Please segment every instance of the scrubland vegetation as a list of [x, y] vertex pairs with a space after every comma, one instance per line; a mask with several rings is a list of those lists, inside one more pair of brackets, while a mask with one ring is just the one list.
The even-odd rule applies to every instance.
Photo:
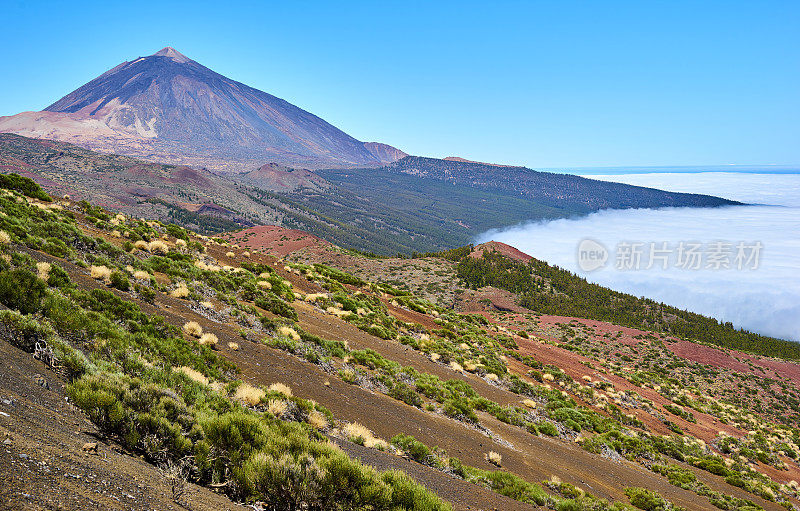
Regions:
[[[103, 260], [106, 266], [130, 265], [187, 277], [195, 268], [179, 257], [152, 256], [156, 261], [139, 259], [101, 240], [87, 237], [76, 228], [71, 213], [31, 207], [23, 196], [7, 192], [0, 200], [4, 213], [0, 222], [12, 239], [4, 249], [0, 279], [0, 302], [20, 312], [2, 311], [0, 321], [7, 337], [22, 350], [51, 349], [53, 366], [69, 375], [68, 395], [102, 431], [153, 463], [191, 459], [188, 478], [200, 484], [218, 483], [233, 498], [244, 501], [260, 501], [275, 509], [446, 509], [450, 507], [400, 472], [379, 472], [358, 463], [324, 440], [316, 428], [333, 419], [325, 408], [294, 396], [283, 387], [261, 390], [260, 396], [239, 401], [235, 397], [244, 384], [236, 379], [236, 368], [204, 345], [186, 337], [160, 317], [144, 314], [137, 305], [103, 289], [84, 291], [73, 285], [67, 276], [52, 267], [46, 283], [32, 271], [37, 266], [28, 254], [15, 250], [11, 244], [57, 253], [87, 265]], [[242, 284], [258, 277], [246, 271], [227, 278], [208, 278], [208, 284], [231, 292], [237, 284], [253, 293], [262, 292]], [[269, 413], [267, 403], [278, 398], [294, 410], [291, 420], [282, 420]], [[130, 231], [138, 236], [155, 236], [157, 227], [136, 222]], [[45, 235], [56, 231], [64, 234], [50, 251]], [[103, 223], [102, 212], [91, 208], [88, 213]], [[286, 292], [286, 286], [276, 280], [272, 287]]]
[[[494, 471], [470, 466], [405, 434], [382, 440], [363, 424], [343, 422], [321, 405], [294, 395], [290, 382], [261, 387], [240, 380], [235, 366], [215, 350], [240, 346], [192, 319], [173, 326], [162, 317], [143, 312], [137, 303], [153, 303], [159, 293], [212, 320], [237, 325], [243, 343], [254, 341], [292, 354], [346, 383], [365, 387], [428, 413], [439, 414], [480, 430], [487, 414], [532, 436], [552, 437], [609, 458], [630, 460], [725, 510], [760, 510], [757, 504], [710, 487], [697, 473], [720, 475], [728, 485], [791, 508], [790, 499], [799, 497], [797, 484], [780, 485], [754, 468], [758, 462], [779, 469], [800, 457], [800, 432], [791, 421], [779, 426], [745, 406], [714, 396], [711, 386], [689, 380], [699, 375], [712, 381], [722, 373], [681, 361], [667, 352], [664, 334], [647, 334], [636, 347], [607, 348], [588, 328], [574, 323], [559, 325], [553, 333], [561, 342], [536, 338], [536, 318], [514, 331], [477, 314], [460, 314], [385, 282], [372, 282], [328, 265], [285, 262], [284, 271], [305, 279], [319, 290], [303, 295], [273, 267], [247, 258], [229, 267], [209, 255], [209, 247], [228, 252], [226, 245], [175, 226], [114, 215], [90, 204], [53, 201], [28, 179], [9, 179], [0, 193], [0, 303], [13, 310], [0, 312], [3, 335], [22, 350], [40, 353], [69, 380], [68, 395], [107, 436], [156, 465], [189, 460], [187, 478], [199, 484], [213, 484], [238, 501], [263, 502], [276, 509], [447, 509], [448, 505], [400, 472], [378, 472], [349, 458], [325, 438], [325, 434], [410, 459], [517, 500], [559, 510], [631, 509], [627, 503], [609, 503], [556, 478], [536, 483], [505, 471], [502, 454], [488, 448], [482, 451]], [[615, 317], [590, 286], [558, 270], [510, 262], [491, 254], [472, 260], [464, 249], [447, 253], [464, 282], [476, 287], [490, 284], [517, 292], [528, 307], [566, 313], [585, 306], [585, 316], [698, 337], [706, 324], [713, 344], [753, 348], [756, 337], [686, 315], [671, 323], [623, 295]], [[390, 359], [372, 349], [352, 349], [347, 342], [325, 339], [302, 329], [295, 307], [298, 300], [337, 321], [345, 321], [372, 336], [408, 347], [454, 375], [449, 380]], [[583, 354], [595, 374], [613, 375], [655, 392], [667, 402], [659, 404], [602, 377], [576, 376], [521, 351], [523, 342], [539, 342]], [[709, 444], [681, 430], [696, 425], [702, 413], [749, 432], [739, 437], [721, 434]], [[640, 488], [626, 489], [630, 504], [640, 509], [677, 509], [659, 494]], [[36, 261], [41, 252], [82, 268], [98, 288], [82, 289], [57, 262]], [[482, 395], [484, 385], [511, 392], [519, 401], [504, 406]], [[425, 315], [427, 325], [399, 320], [396, 310]], [[653, 433], [646, 420], [652, 417], [671, 431], [668, 435]], [[784, 344], [772, 341], [759, 348], [764, 353], [784, 352]], [[89, 237], [87, 226], [105, 236]]]

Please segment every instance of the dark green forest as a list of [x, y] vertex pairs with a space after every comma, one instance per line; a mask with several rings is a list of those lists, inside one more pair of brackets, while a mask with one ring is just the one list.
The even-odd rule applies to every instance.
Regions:
[[569, 316], [609, 322], [619, 325], [665, 333], [675, 336], [760, 355], [788, 359], [800, 359], [800, 344], [757, 334], [746, 330], [737, 329], [729, 322], [723, 322], [648, 299], [620, 292], [592, 283], [566, 270], [535, 259], [526, 264], [506, 257], [495, 251], [485, 251], [480, 258], [469, 257], [472, 246], [440, 253], [440, 255], [456, 262], [457, 274], [470, 288], [478, 288], [490, 285], [518, 294], [518, 302], [522, 306], [542, 314]]

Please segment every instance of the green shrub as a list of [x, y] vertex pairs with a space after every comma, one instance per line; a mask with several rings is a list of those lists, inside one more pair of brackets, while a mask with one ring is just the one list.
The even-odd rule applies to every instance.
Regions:
[[668, 502], [658, 493], [639, 487], [629, 487], [625, 489], [625, 493], [628, 497], [632, 505], [645, 511], [667, 511], [674, 508], [669, 506]]
[[25, 314], [30, 314], [36, 312], [41, 308], [41, 304], [46, 292], [46, 284], [33, 273], [26, 269], [19, 268], [14, 270], [0, 272], [0, 302], [8, 307], [19, 311]]
[[33, 180], [15, 173], [8, 174], [0, 174], [0, 188], [18, 191], [24, 195], [47, 202], [51, 202], [52, 198]]
[[558, 436], [558, 431], [554, 424], [546, 421], [542, 421], [535, 424], [536, 428], [539, 433], [549, 436], [553, 437]]
[[126, 274], [119, 271], [113, 271], [110, 276], [110, 282], [111, 286], [118, 289], [122, 291], [128, 291], [130, 288], [130, 282]]
[[389, 396], [410, 405], [418, 408], [422, 406], [422, 401], [418, 394], [408, 385], [403, 382], [396, 382], [389, 392]]
[[412, 459], [422, 464], [432, 466], [434, 465], [433, 461], [434, 457], [431, 450], [423, 443], [417, 440], [415, 437], [401, 433], [393, 437], [390, 442], [408, 455]]
[[70, 278], [68, 274], [64, 269], [57, 265], [53, 264], [51, 267], [48, 278], [47, 283], [49, 286], [59, 288], [72, 285], [72, 283]]
[[297, 314], [293, 307], [275, 296], [271, 295], [266, 295], [258, 298], [253, 302], [256, 306], [279, 316], [287, 318], [295, 321], [299, 320]]

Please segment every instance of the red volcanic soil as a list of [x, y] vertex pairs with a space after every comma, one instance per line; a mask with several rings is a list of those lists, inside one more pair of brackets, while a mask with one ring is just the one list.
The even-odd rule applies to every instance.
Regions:
[[297, 250], [316, 245], [328, 245], [329, 243], [315, 236], [301, 230], [289, 229], [273, 225], [262, 225], [224, 235], [223, 237], [234, 243], [252, 250], [259, 250], [274, 256], [283, 257]]
[[476, 246], [470, 256], [476, 259], [482, 257], [484, 251], [487, 250], [491, 251], [494, 250], [505, 256], [510, 258], [515, 261], [526, 262], [530, 261], [533, 257], [511, 246], [501, 242], [494, 241], [490, 241]]

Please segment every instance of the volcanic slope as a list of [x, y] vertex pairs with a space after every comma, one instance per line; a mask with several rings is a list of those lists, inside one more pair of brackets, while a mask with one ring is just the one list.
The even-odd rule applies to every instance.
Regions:
[[404, 156], [403, 152], [385, 144], [365, 143], [357, 140], [320, 118], [279, 98], [221, 75], [185, 56], [173, 48], [167, 47], [154, 54], [121, 63], [50, 105], [43, 112], [26, 112], [13, 116], [0, 118], [0, 130], [38, 138], [57, 139], [100, 151], [120, 153], [172, 164], [189, 164], [223, 170], [250, 170], [268, 161], [312, 166], [327, 165], [379, 165]]
[[[238, 500], [294, 502], [317, 510], [334, 501], [348, 508], [378, 502], [403, 509], [443, 508], [435, 496], [396, 473], [377, 473], [347, 460], [341, 452], [380, 469], [400, 469], [457, 509], [523, 509], [540, 506], [562, 509], [607, 509], [650, 501], [668, 501], [688, 509], [777, 509], [797, 503], [797, 430], [719, 394], [713, 382], [735, 388], [736, 379], [785, 386], [796, 397], [795, 364], [727, 350], [730, 359], [751, 361], [710, 367], [697, 361], [705, 346], [661, 334], [584, 320], [496, 310], [484, 301], [482, 314], [468, 314], [424, 300], [365, 273], [380, 274], [396, 260], [362, 258], [328, 243], [302, 243], [281, 260], [261, 252], [263, 247], [214, 240], [155, 222], [145, 222], [69, 200], [53, 201], [25, 179], [5, 179], [8, 190], [0, 197], [3, 263], [0, 273], [0, 302], [15, 310], [2, 312], [3, 339], [54, 367], [46, 379], [64, 378], [66, 396], [98, 427], [101, 451], [114, 443], [156, 465], [185, 460], [187, 479]], [[430, 257], [403, 261], [432, 268], [444, 282], [457, 270], [453, 259]], [[360, 278], [333, 265], [333, 257], [365, 268]], [[17, 491], [40, 496], [39, 489], [22, 481]], [[456, 284], [463, 304], [473, 291]], [[349, 484], [331, 484], [332, 477], [346, 477]], [[13, 415], [0, 417], [10, 432]], [[267, 473], [295, 479], [282, 482]], [[264, 243], [282, 243], [272, 235]]]

